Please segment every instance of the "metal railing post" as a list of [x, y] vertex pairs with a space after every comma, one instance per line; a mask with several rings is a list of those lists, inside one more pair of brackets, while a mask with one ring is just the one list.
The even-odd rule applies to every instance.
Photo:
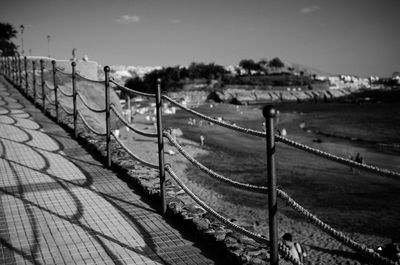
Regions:
[[15, 80], [14, 69], [14, 58], [12, 55], [10, 58], [11, 65], [10, 63], [11, 69], [11, 80], [12, 84], [15, 84]]
[[56, 120], [57, 124], [59, 122], [59, 118], [58, 101], [58, 88], [56, 80], [56, 61], [54, 60], [52, 60], [53, 79], [54, 92], [55, 102], [55, 104]]
[[4, 74], [6, 78], [7, 76], [7, 57], [4, 57]]
[[14, 86], [15, 86], [17, 82], [16, 69], [16, 58], [14, 55], [12, 58], [12, 73], [13, 71], [12, 77], [12, 81]]
[[12, 67], [11, 63], [11, 59], [12, 58], [8, 57], [8, 79], [11, 80]]
[[165, 190], [165, 172], [164, 149], [163, 132], [162, 121], [162, 108], [161, 85], [161, 80], [159, 79], [157, 80], [156, 103], [156, 112], [157, 124], [158, 146], [159, 171], [160, 179], [160, 185], [161, 207], [161, 214], [165, 214], [167, 209], [166, 205]]
[[27, 67], [28, 69], [27, 62], [27, 58], [28, 57], [24, 56], [24, 63], [25, 79], [25, 94], [28, 95], [29, 84], [28, 83], [28, 72]]
[[14, 75], [15, 67], [15, 61], [13, 55], [11, 58], [11, 81], [14, 86], [15, 84], [15, 73]]
[[10, 63], [10, 57], [7, 57], [7, 77], [10, 81], [10, 66], [11, 68]]
[[42, 105], [43, 111], [44, 113], [46, 109], [45, 108], [45, 89], [44, 85], [45, 87], [44, 74], [44, 61], [42, 58], [40, 61], [41, 80], [41, 84], [42, 98]]
[[110, 117], [110, 97], [109, 84], [109, 80], [110, 76], [109, 75], [110, 71], [110, 67], [105, 65], [104, 69], [105, 77], [105, 100], [106, 128], [106, 139], [107, 159], [107, 167], [111, 167], [111, 161], [110, 138], [111, 134]]
[[33, 87], [33, 102], [35, 105], [36, 99], [36, 72], [35, 74], [36, 68], [36, 63], [33, 59], [32, 64], [32, 69], [33, 73], [32, 71]]
[[7, 78], [10, 79], [10, 59], [11, 58], [7, 57]]
[[127, 120], [130, 125], [132, 121], [131, 108], [131, 100], [130, 93], [126, 93], [127, 106], [128, 110], [128, 118]]
[[74, 60], [71, 64], [72, 68], [72, 81], [73, 99], [73, 119], [74, 133], [74, 137], [77, 138], [77, 104], [76, 97], [77, 99], [76, 81], [76, 63]]
[[19, 71], [18, 64], [18, 60], [17, 56], [14, 57], [15, 65], [15, 85], [18, 86], [19, 82]]
[[19, 88], [21, 92], [22, 90], [22, 85], [23, 81], [22, 72], [22, 68], [21, 57], [19, 54], [18, 59], [18, 63], [19, 79]]
[[278, 265], [278, 245], [277, 208], [277, 196], [276, 185], [275, 162], [275, 145], [274, 124], [274, 120], [276, 116], [276, 110], [270, 105], [268, 105], [263, 108], [263, 115], [266, 121], [266, 136], [267, 158], [268, 187], [268, 207], [269, 217], [270, 257], [270, 265]]
[[15, 55], [13, 58], [14, 65], [13, 63], [14, 71], [14, 84], [16, 87], [19, 81], [18, 80], [18, 71], [17, 58]]
[[6, 57], [5, 60], [4, 67], [5, 65], [5, 70], [6, 78], [8, 78], [8, 57]]

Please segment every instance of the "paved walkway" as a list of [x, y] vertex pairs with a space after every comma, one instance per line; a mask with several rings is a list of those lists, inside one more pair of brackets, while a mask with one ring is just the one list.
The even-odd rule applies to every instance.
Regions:
[[112, 172], [106, 169], [88, 153], [59, 126], [46, 117], [17, 91], [9, 85], [0, 76], [0, 264], [162, 264], [214, 264], [214, 262], [192, 242], [186, 239], [170, 225], [148, 204], [142, 200], [140, 195], [134, 192]]

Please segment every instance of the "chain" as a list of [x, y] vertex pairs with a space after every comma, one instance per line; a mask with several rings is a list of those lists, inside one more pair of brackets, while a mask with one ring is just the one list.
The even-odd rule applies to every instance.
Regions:
[[195, 111], [180, 104], [166, 95], [161, 96], [174, 105], [190, 113], [210, 122], [214, 123], [226, 128], [241, 132], [246, 134], [265, 138], [267, 133], [263, 132], [254, 130], [247, 128], [236, 126], [220, 121], [217, 120], [205, 115]]
[[133, 93], [137, 95], [153, 98], [155, 98], [155, 94], [152, 94], [140, 92], [129, 88], [121, 85], [114, 81], [115, 80], [110, 80], [110, 83], [112, 83], [116, 85], [117, 87], [129, 92]]
[[96, 109], [91, 107], [79, 92], [77, 92], [77, 96], [81, 99], [82, 103], [90, 110], [96, 113], [101, 113], [107, 111], [104, 109]]
[[164, 132], [164, 135], [175, 148], [188, 160], [194, 165], [202, 171], [207, 174], [211, 177], [219, 181], [221, 181], [235, 187], [243, 190], [256, 192], [260, 193], [265, 194], [268, 192], [268, 188], [266, 187], [261, 186], [261, 187], [245, 183], [234, 181], [219, 174], [208, 168], [202, 164], [194, 158], [187, 153], [177, 142], [171, 134], [167, 132]]
[[363, 170], [369, 171], [377, 174], [386, 176], [391, 177], [400, 177], [400, 173], [380, 168], [376, 166], [359, 163], [352, 160], [337, 156], [299, 143], [284, 137], [277, 135], [274, 136], [278, 141], [296, 148], [319, 156], [329, 160], [343, 164]]
[[106, 136], [106, 133], [99, 132], [89, 125], [88, 123], [79, 110], [78, 109], [78, 114], [87, 128], [95, 134], [101, 136]]
[[115, 107], [114, 105], [111, 105], [111, 109], [116, 115], [123, 124], [133, 131], [143, 136], [155, 138], [159, 135], [152, 133], [147, 133], [137, 129], [131, 126], [122, 116]]
[[114, 133], [115, 132], [111, 132], [114, 138], [127, 153], [133, 158], [143, 164], [149, 167], [154, 169], [158, 169], [159, 167], [158, 165], [154, 164], [153, 164], [142, 159], [137, 156], [124, 145], [118, 138]]

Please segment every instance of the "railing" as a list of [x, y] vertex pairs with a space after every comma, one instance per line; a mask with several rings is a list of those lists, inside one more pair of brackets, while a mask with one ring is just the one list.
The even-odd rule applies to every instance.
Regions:
[[[266, 120], [266, 132], [258, 131], [229, 124], [215, 119], [183, 106], [168, 96], [161, 94], [161, 81], [158, 80], [156, 93], [152, 94], [136, 91], [119, 84], [110, 78], [110, 70], [108, 66], [104, 67], [105, 80], [93, 80], [82, 76], [76, 72], [76, 62], [71, 63], [72, 73], [67, 73], [56, 67], [56, 62], [52, 60], [52, 69], [45, 69], [44, 60], [40, 60], [40, 75], [37, 74], [35, 61], [30, 62], [32, 71], [28, 71], [29, 65], [28, 57], [1, 57], [0, 72], [23, 93], [27, 96], [31, 96], [34, 103], [38, 104], [36, 87], [41, 87], [41, 108], [45, 113], [48, 109], [47, 105], [54, 106], [56, 119], [59, 122], [59, 106], [68, 115], [73, 115], [74, 137], [77, 137], [78, 128], [77, 117], [81, 119], [84, 126], [93, 133], [105, 137], [107, 154], [106, 159], [106, 164], [109, 168], [112, 163], [110, 142], [112, 136], [119, 145], [135, 160], [150, 168], [159, 169], [161, 201], [161, 213], [165, 214], [167, 210], [165, 187], [165, 172], [197, 203], [217, 219], [234, 230], [245, 235], [262, 244], [269, 244], [271, 264], [278, 264], [278, 252], [294, 264], [301, 264], [290, 253], [288, 249], [282, 243], [278, 243], [277, 230], [277, 196], [296, 211], [324, 232], [378, 264], [396, 264], [395, 262], [383, 257], [368, 247], [353, 240], [322, 221], [298, 203], [286, 193], [276, 187], [275, 164], [275, 140], [282, 143], [329, 160], [359, 169], [364, 170], [384, 176], [399, 178], [400, 173], [381, 168], [371, 165], [363, 164], [316, 149], [310, 147], [278, 135], [274, 134], [274, 121], [276, 113], [273, 107], [267, 105], [263, 110], [263, 114]], [[258, 186], [234, 181], [213, 171], [189, 155], [168, 130], [163, 130], [162, 116], [162, 104], [163, 100], [205, 120], [217, 125], [249, 135], [266, 139], [268, 187]], [[174, 171], [172, 165], [165, 164], [164, 155], [164, 137], [192, 164], [213, 178], [239, 189], [260, 193], [268, 195], [269, 224], [270, 236], [269, 240], [264, 237], [247, 230], [231, 222], [211, 208], [194, 194], [179, 178]], [[155, 99], [156, 107], [157, 133], [151, 133], [140, 130], [131, 125], [110, 101], [110, 84], [129, 93]], [[146, 137], [157, 138], [158, 150], [158, 164], [146, 161], [136, 155], [120, 141], [117, 135], [112, 131], [110, 119], [112, 113], [132, 131]], [[105, 88], [105, 107], [100, 109], [93, 107], [80, 92], [77, 86], [77, 78], [97, 84], [103, 83]], [[92, 127], [78, 108], [78, 104], [94, 113], [105, 113], [105, 131], [99, 131]], [[71, 78], [72, 86], [72, 95], [63, 89], [67, 89], [57, 84], [57, 73]], [[73, 106], [72, 112], [59, 101], [59, 91], [65, 98], [72, 98]], [[45, 71], [52, 73], [52, 88], [50, 83], [44, 76]], [[40, 76], [40, 82], [35, 81]]]

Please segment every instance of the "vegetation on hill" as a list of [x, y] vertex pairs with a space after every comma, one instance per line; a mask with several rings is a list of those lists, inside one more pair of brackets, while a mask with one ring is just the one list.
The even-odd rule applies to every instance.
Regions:
[[11, 40], [17, 36], [17, 32], [13, 26], [11, 24], [7, 23], [0, 23], [0, 45], [1, 55], [4, 56], [15, 56], [15, 55], [17, 51], [17, 47]]
[[229, 71], [222, 66], [214, 63], [205, 64], [203, 63], [192, 63], [187, 67], [168, 67], [153, 71], [147, 74], [143, 78], [137, 77], [126, 79], [125, 86], [142, 92], [153, 93], [158, 79], [162, 79], [162, 90], [171, 92], [184, 90], [201, 89], [208, 89], [212, 90], [219, 89], [223, 89], [227, 85], [237, 85], [260, 86], [264, 88], [278, 86], [309, 86], [313, 83], [319, 82], [315, 78], [316, 71], [308, 70], [305, 73], [302, 69], [308, 68], [296, 66], [296, 69], [291, 65], [285, 63], [277, 57], [269, 61], [263, 59], [257, 62], [251, 59], [244, 59], [239, 62], [239, 66]]

